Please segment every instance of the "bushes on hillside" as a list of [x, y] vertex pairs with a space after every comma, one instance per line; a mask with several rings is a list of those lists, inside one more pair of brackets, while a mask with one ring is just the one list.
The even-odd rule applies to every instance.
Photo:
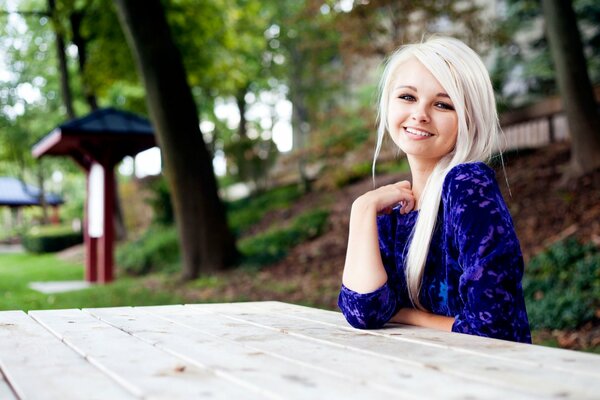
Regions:
[[249, 197], [230, 202], [227, 205], [228, 222], [230, 227], [236, 236], [241, 236], [245, 230], [261, 220], [268, 211], [289, 207], [294, 201], [302, 195], [298, 185], [289, 185], [275, 188], [265, 192], [253, 195]]
[[51, 225], [49, 226], [37, 226], [33, 228], [22, 237], [22, 245], [28, 252], [39, 253], [56, 252], [83, 242], [82, 231], [74, 231], [71, 226], [59, 225]]
[[[292, 247], [304, 241], [317, 237], [323, 232], [329, 213], [324, 210], [313, 210], [299, 215], [288, 224], [282, 227], [276, 227], [264, 233], [243, 239], [237, 243], [242, 254], [242, 264], [255, 267], [275, 262], [284, 257]], [[117, 249], [116, 260], [118, 265], [125, 273], [133, 275], [141, 275], [153, 272], [174, 272], [180, 268], [180, 258], [178, 236], [175, 227], [164, 227], [154, 226], [137, 240], [122, 245]]]
[[274, 228], [263, 233], [244, 239], [239, 242], [239, 249], [243, 256], [243, 262], [247, 265], [259, 266], [275, 262], [284, 257], [290, 248], [304, 241], [317, 237], [323, 232], [329, 213], [328, 211], [319, 209], [306, 212], [298, 216], [287, 226]]
[[153, 272], [173, 272], [180, 269], [180, 255], [178, 235], [175, 226], [163, 226], [155, 225], [150, 228], [138, 239], [119, 246], [116, 253], [116, 263], [125, 273], [133, 275], [141, 275]]
[[531, 260], [527, 266], [523, 282], [523, 286], [530, 322], [533, 329], [575, 329], [590, 321], [597, 320], [600, 309], [600, 250], [592, 244], [584, 245], [572, 238], [554, 245]]
[[[175, 226], [171, 224], [167, 225], [155, 223], [149, 230], [138, 239], [121, 245], [117, 248], [116, 259], [117, 264], [126, 274], [139, 275], [155, 272], [172, 272], [180, 269], [180, 255], [178, 235]], [[322, 210], [313, 210], [297, 216], [289, 223], [282, 227], [277, 227], [263, 233], [238, 241], [238, 246], [242, 254], [242, 263], [247, 265], [259, 266], [274, 262], [285, 256], [290, 248], [306, 240], [319, 236], [323, 231], [329, 212]], [[288, 207], [301, 195], [297, 185], [293, 185], [274, 189], [248, 198], [239, 200], [228, 204], [228, 216], [230, 225], [238, 237], [252, 225], [260, 221], [268, 211]]]

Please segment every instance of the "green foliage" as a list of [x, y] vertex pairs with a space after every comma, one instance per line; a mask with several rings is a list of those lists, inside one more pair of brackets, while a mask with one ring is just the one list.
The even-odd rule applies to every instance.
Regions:
[[329, 212], [325, 210], [312, 210], [300, 215], [293, 220], [289, 226], [273, 228], [264, 233], [239, 241], [239, 249], [243, 256], [243, 263], [250, 266], [260, 266], [275, 262], [284, 257], [290, 248], [304, 241], [317, 237], [322, 233], [328, 218]]
[[349, 168], [337, 168], [333, 173], [333, 183], [336, 188], [340, 188], [345, 186], [356, 182], [372, 174], [372, 164], [370, 161], [355, 164]]
[[235, 173], [231, 175], [236, 175], [239, 181], [250, 181], [254, 183], [257, 188], [262, 189], [267, 186], [267, 172], [273, 165], [276, 159], [278, 153], [275, 143], [271, 140], [264, 140], [260, 138], [253, 139], [247, 137], [232, 140], [225, 144], [224, 151], [228, 159], [230, 167], [234, 165]]
[[[355, 164], [350, 167], [341, 166], [336, 168], [331, 172], [329, 172], [333, 187], [340, 188], [359, 181], [367, 177], [372, 176], [372, 161], [366, 161], [364, 162]], [[386, 173], [396, 173], [410, 171], [406, 157], [401, 159], [385, 162], [386, 163], [380, 162], [376, 164], [375, 178], [378, 174]], [[327, 181], [325, 184], [328, 185]]]
[[531, 260], [527, 266], [523, 286], [530, 322], [533, 329], [575, 329], [596, 318], [595, 314], [600, 307], [600, 250], [592, 244], [582, 245], [573, 238], [554, 245]]
[[147, 200], [152, 209], [153, 213], [153, 223], [160, 225], [172, 225], [174, 222], [174, 212], [170, 196], [170, 191], [165, 178], [163, 174], [150, 183], [150, 188], [152, 192], [152, 196]]
[[[153, 225], [141, 238], [122, 245], [117, 249], [116, 259], [117, 264], [125, 273], [133, 275], [142, 275], [154, 272], [172, 272], [178, 270], [180, 265], [178, 236], [174, 226]], [[264, 233], [241, 240], [239, 246], [243, 255], [243, 262], [247, 265], [262, 265], [274, 262], [285, 256], [290, 248], [301, 242], [318, 236], [322, 233], [329, 213], [323, 210], [313, 210], [300, 215], [291, 222], [288, 226], [272, 229]], [[295, 185], [277, 188], [267, 192], [233, 202], [228, 204], [228, 212], [230, 223], [235, 230], [239, 234], [260, 220], [268, 211], [287, 207], [300, 195], [299, 188]]]
[[[544, 29], [540, 29], [539, 20], [544, 17], [538, 0], [508, 0], [504, 14], [499, 19], [496, 35], [494, 64], [491, 71], [492, 79], [497, 94], [500, 111], [531, 103], [541, 98], [556, 94], [557, 89], [554, 69]], [[600, 3], [593, 0], [573, 0], [573, 6], [577, 15], [578, 25], [587, 59], [588, 69], [592, 83], [600, 83], [600, 31], [596, 29], [600, 10]], [[519, 83], [520, 90], [509, 92], [504, 88], [511, 82], [514, 89], [515, 81]]]
[[132, 275], [143, 275], [154, 272], [173, 272], [180, 269], [180, 254], [178, 233], [175, 226], [167, 226], [155, 225], [150, 228], [138, 239], [124, 244], [118, 247], [116, 253], [116, 262], [120, 269], [126, 273]]
[[234, 201], [227, 204], [227, 210], [229, 225], [234, 233], [239, 236], [254, 224], [261, 220], [268, 211], [285, 208], [291, 205], [293, 201], [300, 197], [301, 193], [297, 185], [290, 185], [288, 186], [283, 186], [272, 189], [266, 192], [256, 194], [249, 197]]
[[49, 226], [41, 226], [32, 228], [28, 233], [23, 236], [22, 241], [23, 247], [28, 251], [34, 253], [41, 253], [56, 252], [83, 242], [82, 232], [74, 232], [71, 226], [51, 225]]
[[[174, 272], [180, 270], [180, 255], [179, 240], [175, 225], [171, 223], [155, 223], [138, 239], [120, 245], [116, 252], [116, 263], [123, 272], [130, 275], [144, 275], [156, 272]], [[266, 192], [232, 202], [227, 204], [229, 223], [233, 230], [239, 235], [254, 224], [261, 220], [268, 211], [287, 207], [300, 196], [300, 191], [296, 185], [275, 188]], [[312, 232], [309, 226], [312, 222], [301, 219], [294, 223], [294, 230]], [[163, 180], [157, 180], [154, 188], [162, 188], [157, 192], [162, 194], [162, 200], [168, 199], [168, 192]], [[163, 203], [159, 201], [153, 204], [156, 213], [156, 207]], [[155, 217], [156, 222], [164, 217]], [[303, 237], [307, 237], [305, 232]]]

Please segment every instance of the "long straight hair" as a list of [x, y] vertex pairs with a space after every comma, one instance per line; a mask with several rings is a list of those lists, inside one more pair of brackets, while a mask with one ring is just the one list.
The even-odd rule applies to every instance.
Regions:
[[440, 206], [443, 182], [448, 172], [458, 164], [481, 161], [489, 161], [496, 150], [500, 150], [499, 144], [500, 130], [493, 89], [488, 72], [478, 55], [469, 47], [457, 39], [446, 37], [434, 37], [424, 42], [403, 46], [390, 56], [387, 62], [380, 82], [378, 114], [378, 138], [373, 163], [373, 177], [375, 172], [375, 164], [381, 149], [383, 139], [389, 128], [387, 120], [391, 86], [402, 73], [402, 64], [409, 59], [415, 58], [429, 70], [448, 94], [455, 108], [458, 118], [458, 128], [456, 144], [453, 150], [439, 160], [428, 179], [421, 195], [419, 214], [409, 240], [405, 269], [406, 278], [410, 299], [415, 307], [424, 310], [419, 300], [422, 279]]

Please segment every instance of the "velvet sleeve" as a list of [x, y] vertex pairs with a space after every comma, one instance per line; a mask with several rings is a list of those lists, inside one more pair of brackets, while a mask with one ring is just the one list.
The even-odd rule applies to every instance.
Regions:
[[388, 279], [384, 285], [371, 293], [358, 293], [342, 285], [338, 300], [338, 305], [349, 324], [357, 329], [377, 329], [386, 324], [399, 309], [398, 293], [393, 284], [396, 280], [396, 274], [394, 248], [395, 219], [393, 214], [379, 216], [377, 220], [379, 248]]
[[459, 293], [463, 307], [456, 317], [451, 331], [463, 333], [521, 342], [531, 343], [530, 333], [521, 284], [524, 266], [519, 242], [516, 236], [511, 218], [495, 179], [494, 171], [482, 163], [462, 164], [449, 172], [444, 185], [444, 196], [446, 220], [453, 231], [454, 244], [458, 252], [458, 263], [462, 271], [459, 281]]

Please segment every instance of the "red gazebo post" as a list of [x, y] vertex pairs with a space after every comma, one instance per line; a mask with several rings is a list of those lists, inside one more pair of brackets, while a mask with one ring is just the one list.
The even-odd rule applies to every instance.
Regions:
[[101, 165], [104, 169], [104, 208], [103, 235], [100, 239], [98, 245], [98, 268], [97, 266], [98, 275], [97, 280], [101, 283], [112, 282], [114, 275], [113, 270], [114, 256], [113, 258], [114, 236], [114, 212], [115, 184], [114, 165], [109, 164]]
[[[69, 121], [56, 128], [33, 147], [32, 152], [35, 157], [46, 155], [66, 155], [71, 157], [86, 171], [86, 194], [83, 233], [86, 251], [85, 258], [85, 277], [88, 282], [108, 283], [114, 279], [114, 204], [116, 184], [114, 168], [125, 156], [132, 156], [156, 145], [152, 126], [148, 120], [134, 114], [110, 108], [95, 111], [84, 117]], [[100, 233], [90, 234], [90, 194], [92, 190], [91, 173], [94, 163], [99, 165], [103, 168], [102, 191], [102, 216]]]
[[[97, 238], [91, 237], [88, 230], [89, 222], [89, 196], [86, 195], [83, 214], [83, 225], [82, 229], [83, 231], [84, 245], [86, 250], [85, 253], [85, 279], [89, 282], [97, 282]], [[90, 180], [89, 169], [86, 169], [86, 193], [90, 194]]]

